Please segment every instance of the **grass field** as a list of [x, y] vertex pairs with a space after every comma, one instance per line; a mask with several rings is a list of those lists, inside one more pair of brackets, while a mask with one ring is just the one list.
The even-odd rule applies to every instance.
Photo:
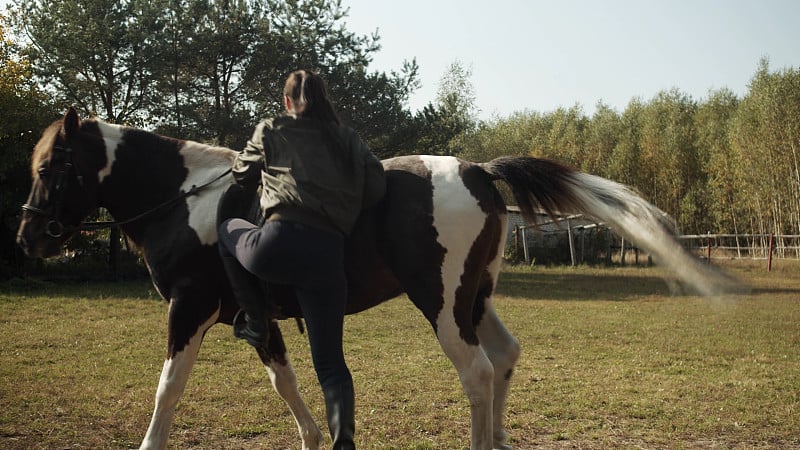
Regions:
[[[519, 449], [548, 448], [800, 448], [800, 262], [778, 260], [770, 274], [762, 262], [732, 262], [725, 265], [753, 285], [753, 292], [722, 301], [671, 296], [657, 268], [507, 268], [502, 276], [497, 299], [497, 310], [524, 347], [508, 402], [506, 421], [512, 444]], [[165, 349], [167, 307], [146, 283], [66, 285], [11, 282], [0, 284], [0, 447], [6, 449], [88, 449], [137, 447], [148, 425]], [[357, 444], [364, 449], [467, 449], [469, 408], [451, 364], [443, 355], [427, 323], [408, 301], [398, 299], [347, 320], [345, 345], [357, 392]], [[170, 449], [298, 448], [299, 440], [289, 412], [272, 389], [265, 372], [247, 345], [232, 338], [229, 327], [217, 326], [210, 331], [177, 412], [171, 435]], [[282, 325], [304, 396], [321, 427], [325, 430], [323, 400], [314, 379], [305, 335], [299, 335], [292, 321]]]

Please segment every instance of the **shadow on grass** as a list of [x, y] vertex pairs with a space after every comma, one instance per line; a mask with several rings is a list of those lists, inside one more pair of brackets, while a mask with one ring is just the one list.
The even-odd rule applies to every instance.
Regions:
[[502, 295], [525, 298], [533, 300], [559, 300], [578, 301], [599, 300], [622, 301], [630, 300], [647, 296], [667, 296], [671, 295], [668, 285], [662, 277], [643, 275], [630, 275], [571, 273], [556, 273], [547, 271], [526, 273], [512, 272], [505, 272], [501, 273], [496, 293]]
[[773, 295], [790, 294], [798, 295], [797, 296], [796, 300], [800, 301], [800, 288], [755, 288], [751, 290], [753, 295], [769, 294]]
[[152, 282], [148, 279], [129, 281], [55, 281], [32, 278], [12, 278], [12, 279], [0, 282], [0, 295], [11, 296], [42, 296], [67, 298], [103, 299], [112, 298], [141, 299], [161, 299], [153, 287]]

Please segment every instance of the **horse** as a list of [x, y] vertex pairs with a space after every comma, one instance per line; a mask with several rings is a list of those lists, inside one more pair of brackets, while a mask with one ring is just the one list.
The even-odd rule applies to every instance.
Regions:
[[[480, 164], [452, 157], [414, 155], [383, 160], [387, 183], [386, 195], [377, 206], [363, 212], [352, 235], [347, 239], [345, 264], [348, 277], [348, 314], [355, 314], [405, 293], [428, 321], [442, 349], [455, 367], [470, 406], [470, 449], [510, 449], [503, 423], [505, 400], [521, 346], [498, 317], [492, 296], [498, 281], [507, 232], [507, 209], [494, 181], [506, 182], [525, 217], [532, 218], [539, 207], [550, 214], [565, 212], [584, 214], [611, 225], [615, 231], [643, 247], [687, 286], [705, 295], [720, 295], [736, 282], [732, 277], [699, 261], [677, 242], [673, 220], [625, 185], [574, 170], [557, 162], [529, 157], [502, 157]], [[32, 187], [23, 211], [16, 242], [32, 257], [57, 256], [63, 244], [80, 229], [82, 221], [99, 206], [107, 209], [130, 241], [141, 250], [156, 290], [169, 303], [167, 353], [156, 392], [154, 409], [141, 449], [165, 449], [173, 416], [207, 329], [218, 323], [230, 325], [238, 308], [223, 270], [217, 248], [216, 207], [222, 193], [234, 180], [229, 170], [236, 154], [234, 150], [157, 135], [143, 130], [107, 123], [95, 118], [82, 119], [73, 108], [43, 132], [31, 155]], [[294, 416], [304, 450], [318, 449], [324, 438], [301, 396], [277, 319], [271, 321], [269, 346], [257, 351], [274, 387]], [[290, 289], [270, 286], [273, 299], [280, 307], [281, 318], [299, 318], [302, 314]]]

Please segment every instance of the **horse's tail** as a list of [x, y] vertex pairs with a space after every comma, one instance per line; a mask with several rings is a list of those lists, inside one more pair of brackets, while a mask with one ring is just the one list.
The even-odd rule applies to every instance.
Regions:
[[744, 287], [731, 276], [701, 261], [686, 250], [676, 238], [677, 231], [674, 221], [665, 213], [645, 200], [630, 188], [610, 180], [574, 170], [556, 162], [529, 157], [502, 157], [481, 165], [491, 176], [508, 184], [524, 217], [531, 221], [538, 207], [553, 217], [558, 213], [574, 213], [586, 215], [609, 225], [616, 232], [648, 251], [658, 263], [673, 271], [681, 280], [700, 294], [714, 296], [733, 291], [740, 292]]

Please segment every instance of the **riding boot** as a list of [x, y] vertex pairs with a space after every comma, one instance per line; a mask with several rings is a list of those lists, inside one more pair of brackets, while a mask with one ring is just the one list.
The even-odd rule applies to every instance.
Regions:
[[[233, 333], [237, 338], [244, 339], [250, 344], [257, 348], [265, 349], [269, 338], [269, 332], [266, 319], [268, 309], [266, 296], [260, 279], [245, 269], [234, 256], [222, 256], [221, 259], [235, 298], [241, 309], [233, 319]], [[243, 187], [238, 184], [232, 184], [223, 194], [219, 202], [217, 213], [217, 222], [218, 228], [225, 220], [236, 217], [243, 218], [247, 211], [245, 202], [248, 197]]]
[[333, 450], [354, 450], [355, 446], [354, 442], [355, 422], [354, 390], [352, 381], [350, 381], [328, 387], [323, 389], [328, 424], [333, 443]]
[[246, 340], [249, 344], [257, 348], [266, 349], [269, 338], [269, 331], [266, 318], [267, 314], [267, 302], [265, 293], [260, 280], [244, 268], [234, 256], [223, 256], [222, 261], [235, 298], [240, 308], [233, 321], [233, 333], [235, 337]]

